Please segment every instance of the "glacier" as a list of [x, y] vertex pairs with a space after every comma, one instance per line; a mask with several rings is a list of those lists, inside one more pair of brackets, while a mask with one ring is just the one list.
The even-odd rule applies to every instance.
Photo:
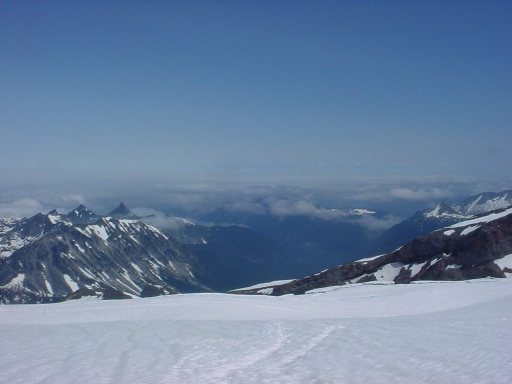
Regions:
[[0, 383], [263, 383], [442, 383], [508, 383], [512, 374], [512, 358], [508, 341], [512, 336], [512, 279], [482, 279], [456, 282], [422, 282], [406, 285], [368, 283], [342, 286], [297, 296], [289, 295], [278, 297], [225, 294], [185, 294], [119, 301], [100, 301], [90, 298], [54, 304], [0, 306]]

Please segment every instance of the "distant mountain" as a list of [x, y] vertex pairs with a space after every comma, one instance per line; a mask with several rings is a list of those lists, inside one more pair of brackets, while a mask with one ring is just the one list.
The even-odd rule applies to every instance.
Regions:
[[123, 202], [121, 202], [120, 205], [106, 215], [109, 217], [120, 219], [138, 219], [139, 217], [134, 214], [127, 208]]
[[466, 215], [478, 215], [500, 209], [503, 209], [512, 206], [512, 190], [507, 190], [500, 192], [486, 192], [472, 196], [457, 204], [452, 205], [454, 209]]
[[395, 249], [401, 245], [414, 238], [429, 233], [445, 226], [459, 222], [474, 216], [466, 215], [461, 213], [445, 203], [442, 202], [437, 204], [434, 208], [428, 209], [418, 212], [413, 216], [393, 226], [381, 234], [377, 242], [377, 252], [385, 252]]
[[67, 217], [70, 222], [74, 224], [90, 224], [94, 223], [100, 219], [100, 216], [99, 216], [85, 207], [84, 205], [80, 205], [75, 209], [71, 211], [67, 214]]
[[413, 240], [397, 250], [386, 254], [360, 260], [328, 269], [312, 275], [283, 284], [236, 291], [237, 293], [266, 294], [278, 295], [287, 294], [300, 294], [314, 289], [350, 283], [359, 283], [375, 281], [402, 283], [425, 280], [461, 280], [488, 277], [495, 277], [499, 278], [512, 277], [512, 207], [504, 210], [458, 223]]
[[87, 210], [79, 207], [71, 217], [52, 211], [47, 214], [38, 214], [30, 218], [10, 222], [2, 221], [3, 233], [0, 237], [0, 303], [27, 303], [60, 301], [73, 296], [99, 294], [106, 298], [141, 296], [181, 292], [204, 291], [209, 289], [196, 278], [193, 273], [194, 257], [176, 241], [155, 228], [136, 220], [118, 219], [110, 217], [100, 218], [93, 224], [73, 224], [72, 219], [88, 220], [93, 216], [78, 214]]
[[433, 208], [418, 212], [413, 216], [394, 226], [382, 233], [376, 243], [376, 251], [381, 252], [385, 252], [390, 251], [410, 240], [416, 237], [427, 234], [438, 229], [448, 225], [453, 224], [472, 217], [512, 206], [512, 191], [497, 192], [486, 192], [468, 198], [459, 203], [449, 205], [444, 202], [440, 202]]

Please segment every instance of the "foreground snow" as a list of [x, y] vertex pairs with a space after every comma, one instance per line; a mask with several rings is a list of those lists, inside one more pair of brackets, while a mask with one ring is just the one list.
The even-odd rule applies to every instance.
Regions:
[[462, 281], [403, 285], [360, 285], [327, 289], [300, 296], [267, 297], [214, 294], [180, 295], [138, 300], [102, 302], [87, 300], [47, 305], [13, 305], [0, 307], [0, 382], [5, 383], [363, 383], [508, 383], [512, 374], [512, 359], [509, 342], [512, 336], [512, 279]]

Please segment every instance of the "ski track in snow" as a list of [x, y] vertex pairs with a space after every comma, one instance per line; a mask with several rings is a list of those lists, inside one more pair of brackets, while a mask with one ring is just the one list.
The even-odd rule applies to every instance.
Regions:
[[[512, 376], [512, 358], [508, 341], [512, 336], [512, 281], [501, 279], [451, 283], [426, 283], [400, 286], [384, 285], [361, 285], [302, 296], [260, 297], [225, 295], [184, 295], [119, 302], [98, 302], [90, 300], [47, 305], [13, 305], [0, 307], [0, 383], [152, 383], [259, 383], [326, 383], [330, 384], [359, 383], [509, 383]], [[394, 306], [404, 308], [397, 314]], [[239, 313], [238, 319], [233, 319], [233, 313]]]

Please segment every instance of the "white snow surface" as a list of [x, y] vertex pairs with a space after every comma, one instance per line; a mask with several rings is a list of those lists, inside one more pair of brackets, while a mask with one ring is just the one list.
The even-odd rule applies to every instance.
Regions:
[[121, 301], [99, 301], [88, 299], [57, 304], [0, 306], [0, 383], [194, 383], [331, 383], [509, 383], [512, 376], [512, 355], [508, 341], [512, 336], [512, 279], [484, 279], [465, 282], [425, 282], [407, 285], [384, 285], [366, 284], [333, 288], [323, 293], [283, 297], [216, 294], [190, 294]]
[[231, 291], [235, 292], [236, 291], [249, 290], [261, 288], [264, 288], [273, 286], [286, 284], [291, 282], [295, 280], [292, 279], [287, 279], [289, 280], [279, 280], [263, 283], [257, 284], [250, 286], [242, 288], [238, 288]]
[[478, 224], [490, 222], [506, 216], [510, 214], [512, 214], [512, 208], [510, 208], [503, 211], [496, 213], [494, 213], [484, 216], [469, 220], [463, 221], [447, 227], [447, 229], [452, 228], [456, 228], [468, 226], [476, 224]]
[[361, 262], [366, 263], [366, 262], [374, 260], [380, 257], [386, 255], [384, 254], [381, 254], [371, 257], [364, 258], [353, 261], [356, 262]]
[[275, 288], [264, 288], [257, 291], [257, 293], [261, 294], [270, 295], [273, 293], [274, 289]]
[[508, 341], [512, 336], [512, 279], [485, 279], [466, 282], [428, 282], [406, 285], [383, 285], [367, 284], [336, 288], [324, 293], [280, 297], [207, 294], [178, 295], [125, 301], [98, 301], [87, 299], [57, 304], [0, 306], [0, 355], [0, 382], [11, 383], [305, 383], [509, 383], [512, 376], [512, 357]]
[[108, 240], [109, 236], [107, 232], [105, 227], [101, 225], [91, 225], [87, 226], [87, 231], [90, 233], [95, 233], [95, 234], [106, 242]]

